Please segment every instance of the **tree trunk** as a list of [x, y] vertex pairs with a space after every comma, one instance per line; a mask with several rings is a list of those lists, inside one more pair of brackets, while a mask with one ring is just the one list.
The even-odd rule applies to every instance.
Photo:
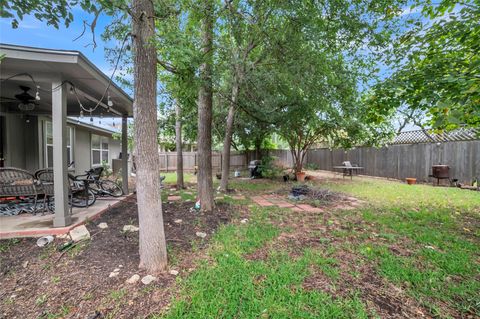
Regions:
[[220, 191], [225, 192], [228, 190], [228, 183], [230, 167], [230, 152], [232, 140], [233, 128], [235, 112], [235, 107], [238, 99], [239, 87], [239, 81], [235, 79], [232, 88], [232, 94], [230, 102], [229, 112], [228, 113], [226, 127], [222, 155], [223, 159], [221, 184], [220, 185]]
[[167, 265], [167, 255], [163, 221], [160, 182], [159, 160], [157, 140], [157, 127], [156, 86], [157, 82], [156, 53], [155, 47], [148, 43], [154, 37], [155, 27], [154, 21], [151, 17], [155, 15], [152, 2], [148, 0], [132, 0], [134, 18], [132, 18], [134, 57], [134, 131], [137, 168], [136, 182], [139, 223], [139, 239], [140, 267], [146, 269], [150, 274], [165, 270]]
[[176, 118], [175, 128], [176, 136], [175, 134], [177, 161], [176, 165], [177, 179], [177, 189], [179, 190], [184, 188], [183, 160], [182, 137], [182, 129], [181, 112], [181, 108], [177, 100], [175, 104]]
[[212, 72], [213, 38], [213, 4], [212, 0], [204, 0], [204, 9], [201, 28], [202, 36], [202, 52], [204, 56], [204, 60], [200, 67], [200, 78], [201, 82], [199, 91], [198, 112], [198, 173], [197, 177], [198, 195], [202, 211], [208, 212], [213, 210], [214, 205], [213, 192], [212, 167], [212, 94]]

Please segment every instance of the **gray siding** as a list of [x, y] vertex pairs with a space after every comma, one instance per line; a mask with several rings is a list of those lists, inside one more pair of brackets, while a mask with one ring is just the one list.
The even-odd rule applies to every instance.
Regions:
[[[45, 139], [44, 122], [52, 120], [44, 116], [30, 116], [28, 124], [23, 115], [17, 114], [5, 114], [5, 157], [6, 161], [4, 165], [25, 169], [33, 173], [37, 170], [47, 166], [44, 151]], [[91, 168], [91, 134], [95, 134], [107, 137], [109, 137], [109, 164], [112, 168], [112, 160], [118, 158], [121, 151], [121, 141], [113, 139], [109, 133], [104, 132], [81, 126], [70, 123], [67, 125], [73, 128], [73, 159], [75, 162], [74, 174], [81, 174], [85, 171]]]

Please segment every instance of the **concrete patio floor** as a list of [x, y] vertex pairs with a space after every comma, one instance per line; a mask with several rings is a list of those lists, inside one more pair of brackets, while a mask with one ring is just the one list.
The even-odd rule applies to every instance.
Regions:
[[117, 198], [97, 198], [95, 204], [87, 208], [73, 208], [72, 217], [72, 224], [66, 227], [54, 228], [53, 225], [54, 214], [47, 213], [43, 216], [40, 214], [34, 215], [27, 213], [20, 214], [15, 216], [4, 216], [0, 217], [0, 239], [16, 238], [21, 237], [39, 237], [47, 235], [59, 235], [67, 233], [75, 227], [84, 223], [88, 220], [94, 219], [111, 207], [118, 204], [129, 196], [125, 196]]

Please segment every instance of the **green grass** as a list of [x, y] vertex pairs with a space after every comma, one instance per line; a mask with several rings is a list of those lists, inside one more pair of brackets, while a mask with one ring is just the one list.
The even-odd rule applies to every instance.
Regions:
[[[176, 184], [176, 172], [161, 172], [160, 176], [164, 176], [166, 177], [163, 182], [166, 184]], [[195, 179], [195, 176], [191, 173], [184, 173], [184, 182], [187, 183], [193, 182], [191, 181]]]
[[221, 228], [214, 237], [209, 253], [212, 258], [210, 262], [204, 261], [196, 271], [184, 281], [180, 299], [175, 300], [170, 311], [164, 318], [352, 318], [367, 318], [368, 314], [363, 304], [357, 295], [353, 294], [347, 298], [333, 298], [327, 294], [319, 291], [306, 291], [302, 287], [305, 278], [311, 274], [311, 266], [316, 266], [332, 279], [338, 279], [338, 272], [335, 267], [337, 261], [307, 248], [298, 259], [292, 259], [285, 250], [270, 250], [266, 260], [251, 260], [245, 256], [256, 251], [278, 235], [280, 230], [268, 221], [268, 217], [275, 214], [272, 210], [255, 208], [248, 224], [240, 226], [228, 225]]
[[352, 182], [338, 183], [329, 183], [321, 184], [330, 189], [348, 193], [363, 199], [376, 206], [385, 207], [420, 207], [458, 209], [468, 210], [479, 209], [480, 205], [480, 196], [478, 192], [471, 191], [448, 187], [433, 187], [429, 185], [409, 185], [395, 181], [389, 181], [380, 179], [362, 178], [363, 179], [356, 178]]
[[[451, 188], [416, 185], [412, 186], [386, 180], [357, 178], [350, 182], [324, 182], [312, 185], [346, 193], [365, 200], [366, 205], [355, 210], [332, 212], [325, 221], [321, 215], [317, 222], [332, 228], [326, 237], [320, 232], [316, 235], [323, 248], [304, 247], [291, 256], [288, 247], [268, 246], [281, 233], [290, 232], [292, 223], [302, 223], [298, 216], [288, 210], [253, 207], [247, 224], [233, 224], [222, 226], [211, 240], [208, 256], [193, 273], [180, 281], [181, 291], [172, 302], [170, 310], [152, 318], [364, 318], [376, 316], [354, 288], [349, 294], [335, 297], [322, 290], [306, 290], [301, 286], [311, 273], [321, 271], [334, 285], [344, 280], [343, 271], [358, 279], [363, 275], [352, 268], [346, 270], [339, 267], [342, 261], [331, 256], [342, 250], [358, 257], [358, 262], [368, 264], [377, 274], [403, 290], [434, 315], [442, 318], [449, 317], [449, 313], [480, 316], [480, 254], [478, 249], [480, 241], [480, 193]], [[283, 183], [264, 180], [255, 181], [232, 179], [230, 186], [248, 196], [262, 194], [284, 187]], [[248, 256], [259, 249], [268, 250], [264, 259], [253, 259]], [[249, 200], [237, 201], [226, 195], [224, 202], [247, 204]], [[179, 192], [182, 198], [195, 196]], [[276, 226], [281, 222], [287, 226]]]

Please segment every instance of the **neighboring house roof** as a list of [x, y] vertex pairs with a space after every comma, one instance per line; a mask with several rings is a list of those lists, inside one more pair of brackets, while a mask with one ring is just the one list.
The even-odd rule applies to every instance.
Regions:
[[120, 125], [119, 123], [118, 128], [115, 128], [109, 125], [103, 123], [99, 123], [99, 119], [94, 119], [94, 123], [90, 122], [90, 119], [83, 119], [76, 117], [68, 117], [67, 122], [72, 125], [86, 128], [92, 131], [100, 133], [104, 133], [110, 135], [117, 133], [121, 133]]
[[392, 144], [407, 144], [439, 142], [463, 141], [470, 140], [480, 140], [480, 129], [470, 128], [460, 128], [455, 130], [449, 131], [437, 132], [437, 133], [430, 129], [428, 130], [419, 130], [403, 132], [399, 133], [395, 138]]
[[[72, 81], [79, 92], [79, 96], [83, 99], [82, 104], [88, 108], [96, 104], [105, 91], [110, 80], [109, 76], [106, 75], [79, 51], [65, 50], [57, 50], [14, 45], [0, 44], [0, 55], [4, 56], [0, 64], [1, 78], [6, 79], [16, 74], [23, 73], [31, 74], [42, 89], [51, 90], [53, 78], [58, 77], [63, 81]], [[111, 116], [133, 116], [133, 99], [112, 81], [108, 92], [114, 104]], [[27, 77], [13, 77], [8, 81], [2, 82], [2, 96], [13, 96], [19, 92], [18, 86], [30, 82], [29, 87], [32, 83]], [[74, 94], [67, 94], [67, 112], [69, 116], [79, 115], [79, 106]], [[38, 111], [48, 112], [47, 104], [52, 101], [48, 94], [41, 92], [42, 98]], [[96, 116], [106, 112], [107, 95], [100, 103], [106, 108], [100, 108], [92, 114]]]

